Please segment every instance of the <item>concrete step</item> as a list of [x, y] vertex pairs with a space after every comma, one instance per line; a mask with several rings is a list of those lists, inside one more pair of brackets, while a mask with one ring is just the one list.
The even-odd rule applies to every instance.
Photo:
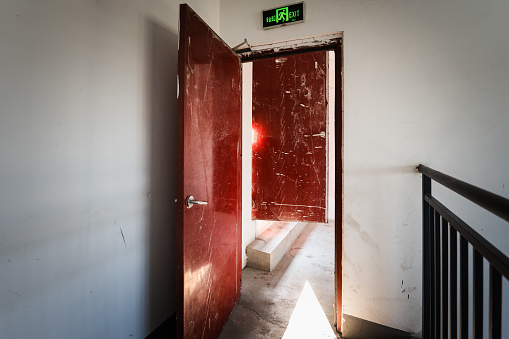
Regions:
[[247, 266], [250, 267], [266, 271], [272, 271], [307, 224], [307, 222], [287, 222], [275, 221], [246, 248], [247, 262]]

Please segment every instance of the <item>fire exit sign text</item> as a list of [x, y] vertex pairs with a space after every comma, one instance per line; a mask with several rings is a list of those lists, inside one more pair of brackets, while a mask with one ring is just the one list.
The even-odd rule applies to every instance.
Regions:
[[303, 22], [304, 20], [304, 2], [294, 4], [263, 11], [263, 28], [266, 29], [278, 27], [291, 24]]

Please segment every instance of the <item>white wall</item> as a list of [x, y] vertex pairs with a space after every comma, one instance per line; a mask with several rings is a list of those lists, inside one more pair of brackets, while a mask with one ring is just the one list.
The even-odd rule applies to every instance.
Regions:
[[242, 195], [242, 268], [247, 265], [246, 247], [254, 240], [257, 235], [255, 222], [252, 218], [252, 141], [252, 62], [242, 63], [242, 113], [243, 117], [242, 122]]
[[[178, 14], [178, 1], [77, 1], [50, 0], [40, 1], [2, 1], [0, 6], [0, 232], [0, 337], [12, 338], [143, 338], [175, 311], [175, 215], [174, 200], [176, 193], [176, 93]], [[197, 0], [188, 2], [216, 31], [219, 27], [219, 1]]]
[[[232, 47], [247, 38], [251, 45], [336, 31], [344, 31], [344, 273], [344, 313], [415, 333], [421, 331], [421, 228], [420, 175], [414, 170], [417, 164], [422, 163], [507, 197], [509, 193], [509, 160], [507, 156], [509, 121], [509, 65], [507, 61], [509, 56], [509, 4], [503, 0], [471, 1], [450, 0], [438, 1], [358, 0], [354, 1], [316, 0], [306, 1], [305, 23], [266, 31], [261, 30], [261, 10], [289, 3], [283, 0], [221, 0], [221, 35]], [[492, 218], [479, 230], [509, 253], [506, 226]], [[479, 213], [445, 194], [435, 190], [459, 210], [467, 213], [464, 219], [480, 222]]]

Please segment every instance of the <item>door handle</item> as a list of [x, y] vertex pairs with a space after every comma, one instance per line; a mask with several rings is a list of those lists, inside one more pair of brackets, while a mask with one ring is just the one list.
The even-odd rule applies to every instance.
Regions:
[[318, 136], [324, 138], [326, 137], [326, 135], [325, 131], [323, 131], [317, 134], [313, 134], [312, 136]]
[[325, 131], [321, 131], [320, 133], [310, 135], [306, 134], [305, 133], [304, 137], [308, 137], [312, 136], [314, 137], [318, 136], [319, 137], [326, 138], [326, 133]]
[[207, 201], [193, 200], [195, 199], [192, 195], [188, 195], [185, 200], [185, 204], [187, 208], [191, 208], [192, 206], [196, 204], [199, 205], [206, 205], [208, 204]]

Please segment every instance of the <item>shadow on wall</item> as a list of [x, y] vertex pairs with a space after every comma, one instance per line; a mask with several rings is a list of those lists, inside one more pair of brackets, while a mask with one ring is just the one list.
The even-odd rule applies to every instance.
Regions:
[[343, 334], [343, 338], [348, 339], [362, 339], [366, 338], [377, 339], [416, 339], [419, 337], [412, 336], [410, 333], [395, 329], [349, 315], [344, 314]]
[[149, 208], [148, 256], [147, 271], [148, 287], [146, 316], [148, 328], [152, 331], [172, 315], [176, 310], [176, 207], [174, 201], [176, 197], [177, 175], [177, 165], [175, 160], [177, 156], [177, 90], [178, 34], [169, 30], [150, 18], [145, 21], [146, 47], [146, 70], [147, 74], [146, 101], [148, 112], [147, 118], [148, 134], [150, 142], [149, 159], [150, 190], [148, 194]]

